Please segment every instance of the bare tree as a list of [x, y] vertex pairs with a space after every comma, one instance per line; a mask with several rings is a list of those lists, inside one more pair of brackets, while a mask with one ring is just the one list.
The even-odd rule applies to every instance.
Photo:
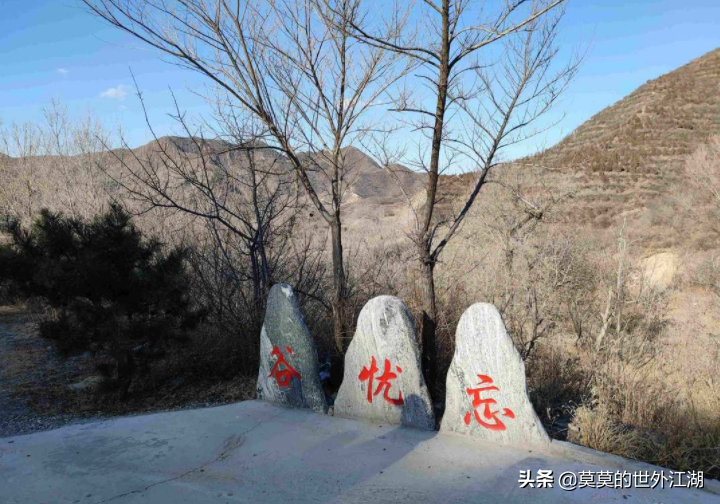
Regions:
[[[224, 106], [236, 109], [237, 115], [255, 118], [265, 129], [263, 136], [266, 146], [278, 151], [288, 160], [308, 198], [330, 229], [333, 264], [333, 316], [336, 345], [340, 352], [345, 349], [349, 324], [345, 313], [346, 277], [343, 257], [341, 207], [347, 186], [344, 148], [375, 129], [365, 119], [397, 77], [396, 66], [398, 55], [383, 48], [358, 44], [350, 36], [350, 25], [357, 22], [359, 0], [334, 0], [327, 2], [312, 0], [254, 0], [239, 2], [224, 0], [180, 0], [171, 3], [164, 0], [82, 0], [93, 12], [112, 25], [144, 41], [178, 64], [201, 73], [216, 87], [215, 95], [224, 97]], [[319, 192], [312, 175], [328, 181], [328, 195]], [[387, 40], [395, 37], [392, 32], [383, 32]]]
[[[504, 180], [488, 179], [486, 183], [496, 185], [495, 191], [486, 188], [486, 199], [480, 203], [474, 212], [482, 214], [482, 222], [489, 232], [485, 239], [496, 243], [500, 258], [499, 264], [491, 267], [494, 287], [497, 291], [496, 302], [524, 361], [531, 356], [538, 342], [552, 333], [559, 318], [559, 302], [553, 294], [570, 288], [569, 280], [574, 272], [573, 246], [566, 240], [546, 237], [548, 226], [553, 220], [553, 211], [557, 204], [570, 197], [570, 193], [553, 194], [553, 189], [543, 185], [543, 173], [518, 165], [501, 172]], [[528, 189], [529, 182], [533, 179], [541, 188]]]
[[[467, 0], [425, 0], [393, 14], [389, 22], [397, 36], [389, 40], [377, 31], [375, 17], [369, 15], [351, 23], [353, 35], [368, 45], [395, 52], [421, 65], [411, 82], [396, 95], [394, 109], [421, 137], [417, 145], [419, 154], [410, 164], [428, 173], [424, 202], [414, 209], [416, 226], [412, 237], [416, 249], [422, 285], [422, 329], [423, 363], [427, 380], [433, 385], [436, 379], [435, 338], [437, 313], [434, 271], [444, 249], [458, 231], [493, 168], [498, 165], [504, 148], [527, 139], [539, 131], [530, 126], [548, 111], [577, 70], [577, 60], [557, 68], [557, 37], [565, 0], [505, 0], [497, 7]], [[446, 217], [436, 215], [437, 203], [443, 199], [439, 176], [446, 171], [472, 171], [477, 174], [472, 188], [459, 210]], [[402, 30], [392, 20], [416, 20], [415, 28]]]
[[[215, 272], [221, 271], [238, 284], [237, 295], [244, 296], [242, 285], [251, 284], [252, 299], [243, 303], [250, 313], [250, 326], [259, 328], [270, 283], [289, 243], [295, 220], [298, 199], [291, 170], [284, 159], [258, 141], [260, 128], [253, 121], [238, 123], [233, 115], [219, 117], [219, 123], [226, 136], [225, 140], [206, 140], [201, 129], [193, 130], [176, 105], [175, 119], [183, 133], [183, 137], [158, 138], [145, 114], [146, 120], [154, 141], [142, 149], [131, 149], [121, 137], [122, 149], [108, 150], [114, 162], [101, 164], [101, 170], [122, 190], [112, 193], [113, 198], [122, 199], [133, 213], [143, 214], [155, 208], [182, 213], [191, 218], [185, 232], [192, 234], [196, 243], [209, 243], [218, 253], [208, 255], [205, 260], [214, 262]], [[142, 95], [137, 92], [144, 111], [145, 107]], [[193, 226], [193, 220], [200, 222], [200, 230]], [[207, 274], [198, 274], [202, 280]]]
[[71, 119], [65, 106], [53, 100], [44, 110], [44, 120], [38, 123], [11, 124], [4, 127], [0, 124], [0, 153], [0, 176], [0, 214], [12, 215], [26, 225], [36, 218], [42, 208], [85, 218], [89, 218], [102, 211], [107, 201], [102, 190], [104, 176], [96, 167], [97, 160], [101, 157], [103, 144], [108, 142], [108, 136], [102, 125], [88, 117], [78, 120]]

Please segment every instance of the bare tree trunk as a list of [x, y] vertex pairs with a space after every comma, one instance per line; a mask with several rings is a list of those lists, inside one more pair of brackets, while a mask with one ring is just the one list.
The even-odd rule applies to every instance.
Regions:
[[605, 311], [602, 317], [602, 326], [600, 331], [595, 341], [595, 348], [597, 352], [602, 348], [602, 344], [607, 332], [610, 322], [613, 297], [613, 291], [611, 286], [608, 290], [608, 298]]
[[422, 313], [421, 324], [421, 334], [424, 374], [430, 390], [434, 390], [437, 364], [436, 334], [437, 320], [436, 297], [434, 279], [434, 270], [436, 258], [432, 253], [432, 218], [437, 195], [440, 157], [443, 137], [444, 117], [447, 106], [450, 43], [449, 34], [449, 0], [442, 0], [442, 40], [439, 57], [439, 72], [437, 84], [437, 98], [434, 119], [430, 164], [426, 189], [426, 201], [422, 218], [421, 227], [418, 231], [419, 265], [421, 280]]
[[337, 350], [343, 356], [346, 348], [345, 339], [347, 325], [345, 317], [346, 305], [346, 279], [343, 261], [342, 227], [339, 215], [337, 215], [331, 224], [331, 234], [333, 258], [333, 297], [332, 304], [334, 337]]
[[258, 182], [254, 156], [252, 155], [250, 150], [245, 151], [249, 165], [251, 180], [252, 198], [252, 202], [255, 221], [256, 235], [257, 253], [259, 257], [259, 273], [258, 278], [260, 295], [264, 298], [267, 297], [268, 285], [270, 278], [265, 243], [265, 239], [264, 228], [266, 225], [261, 214], [261, 206], [258, 195]]
[[437, 311], [434, 278], [434, 264], [431, 262], [423, 262], [421, 265], [420, 278], [420, 291], [422, 306], [421, 325], [422, 363], [424, 375], [431, 395], [436, 384], [437, 371], [436, 344]]
[[128, 350], [123, 352], [118, 351], [119, 354], [117, 358], [117, 385], [120, 392], [121, 399], [126, 399], [129, 394], [129, 390], [133, 380], [133, 375], [136, 368], [136, 364], [132, 352]]
[[616, 282], [616, 307], [615, 311], [616, 323], [616, 334], [620, 334], [622, 327], [622, 314], [624, 302], [624, 271], [628, 245], [625, 236], [625, 229], [626, 223], [624, 220], [618, 240], [619, 259], [618, 264], [618, 268]]
[[256, 249], [250, 251], [251, 268], [253, 288], [253, 302], [256, 312], [256, 317], [261, 317], [264, 297], [261, 284], [261, 275], [259, 263], [258, 252]]

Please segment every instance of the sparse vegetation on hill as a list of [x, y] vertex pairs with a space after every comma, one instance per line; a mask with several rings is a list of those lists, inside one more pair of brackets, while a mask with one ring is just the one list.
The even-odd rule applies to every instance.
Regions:
[[[645, 84], [623, 99], [592, 117], [554, 147], [518, 162], [525, 170], [533, 172], [538, 185], [557, 188], [561, 192], [573, 195], [559, 205], [554, 219], [570, 226], [596, 230], [611, 239], [613, 230], [627, 220], [632, 240], [640, 240], [638, 245], [648, 252], [685, 243], [688, 234], [677, 233], [687, 223], [700, 232], [691, 220], [680, 225], [672, 216], [679, 211], [676, 198], [681, 187], [694, 183], [686, 178], [686, 161], [693, 152], [707, 143], [712, 135], [720, 131], [720, 49], [716, 49], [678, 69]], [[461, 197], [472, 188], [472, 176], [444, 178], [448, 193]], [[444, 210], [449, 211], [450, 202], [446, 202]]]
[[639, 237], [646, 238], [651, 246], [666, 246], [672, 243], [673, 236], [662, 237], [663, 229], [653, 228], [647, 217], [658, 205], [664, 206], [684, 183], [684, 167], [686, 158], [720, 129], [720, 49], [716, 49], [676, 70], [649, 82], [615, 104], [605, 109], [579, 127], [557, 145], [525, 161], [526, 165], [541, 165], [546, 169], [549, 183], [561, 184], [574, 192], [576, 198], [566, 204], [560, 218], [569, 223], [604, 228], [620, 225], [623, 218], [632, 219], [647, 229], [636, 231]]

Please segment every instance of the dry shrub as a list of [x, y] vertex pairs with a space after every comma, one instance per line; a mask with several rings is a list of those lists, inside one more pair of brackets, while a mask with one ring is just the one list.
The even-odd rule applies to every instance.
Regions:
[[[243, 342], [237, 335], [222, 331], [211, 325], [205, 325], [194, 332], [186, 342], [172, 347], [134, 381], [129, 395], [122, 401], [104, 386], [77, 392], [68, 389], [68, 383], [59, 381], [32, 393], [38, 414], [59, 413], [70, 413], [76, 416], [84, 416], [89, 414], [118, 415], [133, 413], [223, 404], [252, 399], [256, 396], [256, 376], [242, 372], [241, 364], [246, 351], [242, 346]], [[75, 367], [74, 363], [65, 362], [64, 367]], [[86, 374], [95, 366], [87, 366]], [[41, 405], [47, 403], [53, 403], [49, 408]]]
[[714, 235], [713, 246], [717, 248], [720, 235], [720, 183], [720, 135], [713, 135], [706, 144], [700, 145], [687, 159], [685, 163], [684, 183], [677, 195], [678, 203], [683, 210], [689, 225], [685, 235], [690, 240], [698, 240], [696, 234], [710, 232]]
[[242, 371], [242, 364], [248, 351], [244, 346], [246, 340], [238, 338], [238, 334], [222, 330], [215, 326], [207, 325], [196, 331], [185, 345], [173, 349], [157, 364], [149, 375], [135, 388], [131, 401], [131, 407], [137, 409], [150, 409], [154, 407], [166, 409], [190, 405], [218, 404], [253, 399], [256, 393], [256, 383], [257, 375]]
[[704, 470], [707, 477], [719, 477], [720, 469], [720, 403], [700, 409], [694, 399], [692, 377], [677, 382], [670, 373], [675, 356], [663, 354], [670, 331], [675, 329], [668, 324], [667, 294], [648, 287], [643, 277], [630, 269], [621, 276], [627, 280], [618, 283], [622, 270], [606, 267], [604, 285], [612, 284], [613, 276], [620, 293], [616, 292], [605, 305], [601, 325], [609, 328], [601, 345], [597, 345], [598, 340], [586, 339], [581, 352], [583, 370], [592, 375], [591, 389], [586, 400], [575, 412], [568, 439], [595, 449], [679, 470]]
[[587, 401], [590, 396], [590, 387], [592, 380], [592, 376], [573, 352], [554, 344], [545, 344], [540, 346], [538, 350], [530, 360], [526, 361], [526, 369], [529, 394], [535, 410], [553, 438], [566, 439], [568, 434], [569, 423], [577, 407]]
[[[44, 111], [44, 121], [40, 123], [14, 124], [4, 128], [0, 123], [0, 215], [5, 214], [15, 216], [25, 225], [29, 225], [43, 208], [85, 218], [89, 218], [107, 208], [109, 199], [105, 192], [107, 179], [95, 165], [103, 158], [103, 144], [109, 136], [98, 122], [89, 117], [81, 121], [72, 121], [65, 107], [55, 100]], [[10, 154], [13, 158], [2, 156], [3, 152]]]
[[674, 384], [663, 381], [659, 373], [646, 372], [636, 375], [608, 362], [598, 373], [598, 377], [592, 391], [593, 400], [576, 409], [568, 440], [591, 448], [679, 470], [703, 470], [707, 478], [718, 478], [720, 474], [720, 421], [717, 416], [703, 417], [694, 403], [686, 398], [683, 384]]
[[720, 296], [720, 258], [714, 254], [711, 254], [703, 259], [690, 273], [690, 281], [694, 284], [709, 290], [717, 296]]
[[[535, 409], [553, 438], [568, 439], [592, 448], [681, 470], [704, 470], [709, 477], [717, 477], [720, 415], [720, 404], [700, 406], [691, 381], [676, 382], [663, 368], [672, 362], [672, 356], [662, 354], [669, 332], [668, 304], [670, 293], [653, 289], [642, 268], [641, 253], [634, 254], [635, 245], [624, 228], [614, 234], [615, 248], [607, 238], [543, 223], [525, 233], [513, 232], [524, 212], [509, 200], [494, 199], [480, 207], [464, 231], [470, 243], [462, 243], [452, 268], [465, 273], [461, 284], [464, 300], [453, 300], [464, 309], [473, 302], [486, 301], [497, 304], [520, 353], [525, 357], [529, 392]], [[701, 271], [707, 285], [714, 282], [715, 270], [710, 263]], [[709, 394], [698, 396], [707, 401]]]
[[573, 442], [601, 451], [636, 459], [639, 450], [643, 444], [643, 438], [636, 431], [622, 427], [614, 421], [606, 406], [602, 404], [598, 404], [593, 407], [588, 405], [576, 408], [574, 418], [574, 426], [578, 428], [571, 430], [568, 439]]
[[720, 152], [720, 134], [714, 134], [707, 141], [707, 143], [701, 144], [686, 161], [685, 172], [689, 178], [689, 182], [693, 185], [700, 191], [704, 192], [708, 198], [713, 198], [716, 202], [720, 197], [720, 162], [717, 157]]

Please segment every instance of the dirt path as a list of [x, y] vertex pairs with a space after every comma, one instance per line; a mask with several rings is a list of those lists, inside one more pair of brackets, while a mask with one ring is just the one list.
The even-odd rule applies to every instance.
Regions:
[[239, 375], [228, 380], [205, 381], [185, 379], [167, 380], [147, 395], [139, 394], [124, 402], [110, 400], [88, 388], [80, 391], [75, 386], [97, 374], [95, 363], [89, 355], [71, 357], [65, 360], [56, 352], [51, 342], [39, 337], [37, 325], [31, 312], [22, 306], [0, 306], [0, 438], [56, 428], [71, 423], [78, 423], [121, 415], [131, 415], [152, 412], [214, 406], [244, 400], [255, 396], [255, 379]]
[[19, 338], [17, 326], [22, 320], [20, 310], [16, 311], [3, 307], [0, 313], [0, 436], [6, 436], [12, 434], [18, 419], [28, 416], [33, 412], [29, 405], [14, 393], [15, 386], [19, 381], [17, 374], [12, 371], [16, 364], [12, 362]]
[[74, 414], [60, 413], [64, 397], [73, 393], [67, 386], [82, 378], [84, 368], [77, 359], [64, 361], [58, 357], [52, 346], [37, 335], [37, 325], [28, 311], [23, 306], [0, 306], [0, 437], [27, 433], [55, 428], [75, 420]]

